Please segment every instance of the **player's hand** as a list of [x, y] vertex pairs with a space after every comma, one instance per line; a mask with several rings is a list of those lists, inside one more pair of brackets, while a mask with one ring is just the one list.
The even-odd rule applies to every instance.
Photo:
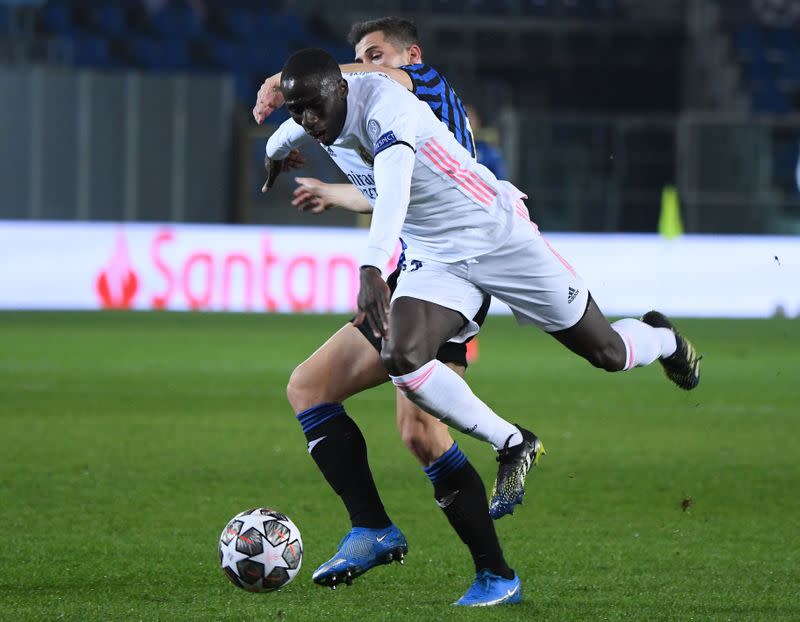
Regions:
[[330, 208], [334, 203], [330, 194], [330, 185], [314, 178], [296, 177], [295, 180], [298, 185], [294, 192], [294, 197], [292, 204], [301, 212], [309, 211], [314, 214], [318, 214], [323, 212]]
[[273, 186], [278, 176], [283, 169], [284, 164], [284, 160], [280, 160], [269, 158], [265, 158], [265, 169], [268, 177], [262, 187], [261, 192], [264, 193], [268, 192]]
[[284, 166], [283, 171], [288, 171], [288, 170], [301, 168], [306, 164], [306, 159], [298, 149], [293, 149], [289, 153], [284, 160]]
[[268, 192], [273, 186], [280, 173], [293, 169], [300, 168], [306, 163], [305, 158], [298, 149], [293, 149], [284, 159], [280, 160], [265, 158], [265, 167], [267, 178], [261, 190], [264, 193]]
[[388, 324], [390, 293], [389, 287], [382, 277], [379, 269], [373, 266], [362, 266], [360, 270], [360, 290], [358, 296], [358, 314], [353, 323], [357, 326], [361, 324], [365, 318], [369, 319], [375, 338], [386, 338], [388, 331]]
[[275, 110], [284, 104], [284, 98], [280, 88], [280, 73], [267, 78], [258, 91], [257, 100], [252, 112], [255, 121], [260, 124]]

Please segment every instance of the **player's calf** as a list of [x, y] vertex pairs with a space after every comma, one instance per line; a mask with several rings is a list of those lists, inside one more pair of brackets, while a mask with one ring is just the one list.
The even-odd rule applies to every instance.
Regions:
[[618, 338], [601, 344], [589, 351], [586, 357], [587, 361], [595, 367], [611, 372], [616, 372], [624, 369], [626, 362], [626, 349], [624, 343]]

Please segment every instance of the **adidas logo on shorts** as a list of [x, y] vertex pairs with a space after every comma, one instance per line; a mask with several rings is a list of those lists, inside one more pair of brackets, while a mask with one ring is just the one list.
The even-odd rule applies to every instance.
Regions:
[[572, 303], [580, 292], [579, 290], [569, 286], [568, 291], [568, 304]]

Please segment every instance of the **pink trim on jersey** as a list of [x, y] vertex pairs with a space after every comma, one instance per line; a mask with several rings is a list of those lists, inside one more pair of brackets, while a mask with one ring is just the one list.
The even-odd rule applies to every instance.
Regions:
[[575, 276], [577, 277], [577, 273], [571, 265], [551, 246], [544, 236], [541, 236], [546, 245], [553, 255]]
[[439, 156], [423, 147], [420, 151], [440, 170], [444, 173], [475, 199], [479, 203], [487, 207], [491, 205], [489, 198], [480, 194], [471, 186], [468, 181], [461, 177], [454, 171], [444, 165], [438, 160]]
[[428, 364], [428, 368], [424, 372], [422, 367], [417, 373], [422, 372], [421, 374], [407, 381], [403, 381], [398, 378], [393, 378], [393, 383], [400, 389], [407, 392], [413, 392], [419, 389], [427, 380], [436, 368], [436, 361], [432, 361]]
[[444, 147], [442, 147], [434, 137], [429, 142], [433, 144], [438, 151], [448, 160], [453, 167], [464, 171], [471, 179], [476, 184], [493, 198], [497, 195], [496, 191], [474, 172], [463, 169], [456, 159], [449, 154]]
[[488, 207], [491, 203], [491, 198], [484, 193], [466, 178], [463, 172], [459, 169], [453, 169], [445, 160], [442, 155], [438, 152], [427, 142], [421, 149], [422, 153], [427, 156], [432, 163], [476, 199], [480, 203]]
[[440, 170], [457, 183], [480, 203], [488, 207], [494, 199], [496, 192], [474, 173], [465, 169], [441, 147], [434, 138], [422, 145], [421, 152]]

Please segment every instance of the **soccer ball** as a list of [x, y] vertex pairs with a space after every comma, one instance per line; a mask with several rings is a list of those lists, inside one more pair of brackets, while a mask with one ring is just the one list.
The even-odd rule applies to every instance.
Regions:
[[293, 580], [301, 568], [303, 551], [303, 546], [299, 530], [285, 514], [270, 508], [255, 508], [237, 514], [226, 526], [220, 536], [218, 549], [221, 568], [232, 583], [238, 587], [253, 592], [266, 592], [278, 590]]

